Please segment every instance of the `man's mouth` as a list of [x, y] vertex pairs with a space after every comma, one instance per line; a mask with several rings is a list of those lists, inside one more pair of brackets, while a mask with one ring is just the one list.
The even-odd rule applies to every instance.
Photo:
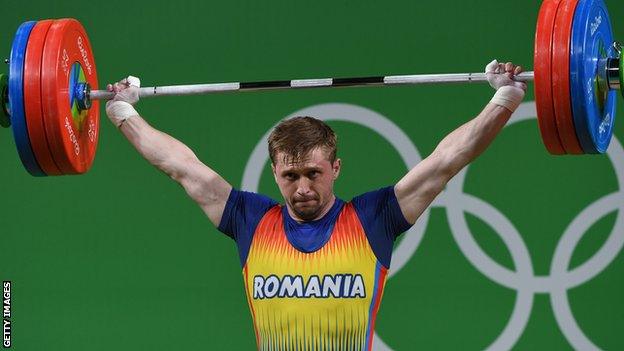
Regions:
[[304, 199], [302, 200], [295, 200], [295, 203], [301, 205], [309, 205], [317, 201], [317, 199]]

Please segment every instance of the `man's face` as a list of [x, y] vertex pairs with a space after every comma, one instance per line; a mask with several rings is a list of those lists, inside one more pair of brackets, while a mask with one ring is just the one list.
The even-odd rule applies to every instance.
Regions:
[[334, 198], [333, 191], [334, 180], [339, 176], [341, 162], [338, 158], [333, 163], [329, 161], [327, 152], [318, 147], [294, 164], [289, 159], [283, 152], [278, 152], [275, 157], [276, 163], [272, 165], [274, 177], [291, 215], [294, 215], [296, 220], [307, 221], [316, 219], [327, 212]]

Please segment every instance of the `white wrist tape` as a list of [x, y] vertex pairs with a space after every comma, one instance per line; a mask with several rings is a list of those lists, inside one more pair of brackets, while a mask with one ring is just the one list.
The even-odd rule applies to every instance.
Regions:
[[139, 89], [141, 85], [140, 80], [139, 78], [133, 76], [129, 76], [126, 78], [128, 85], [133, 86], [139, 87]]
[[494, 96], [490, 102], [506, 108], [512, 112], [514, 112], [523, 100], [525, 94], [524, 90], [518, 87], [507, 85], [509, 86], [504, 86], [497, 90]]
[[127, 119], [135, 116], [139, 116], [138, 112], [134, 108], [130, 103], [123, 101], [113, 101], [107, 104], [106, 110], [107, 114], [113, 122], [118, 129]]

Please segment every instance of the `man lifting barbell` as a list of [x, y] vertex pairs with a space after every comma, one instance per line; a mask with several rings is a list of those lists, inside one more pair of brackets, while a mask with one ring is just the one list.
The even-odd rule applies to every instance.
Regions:
[[[28, 172], [36, 177], [87, 173], [93, 163], [99, 136], [99, 99], [108, 99], [107, 114], [145, 158], [182, 185], [219, 230], [232, 237], [237, 243], [258, 346], [262, 348], [339, 344], [341, 348], [371, 349], [375, 321], [396, 237], [412, 225], [452, 177], [487, 148], [525, 96], [525, 81], [535, 80], [535, 98], [539, 128], [547, 151], [556, 155], [605, 153], [612, 138], [618, 89], [624, 95], [624, 67], [621, 46], [615, 42], [606, 6], [602, 0], [544, 0], [540, 9], [535, 37], [534, 72], [521, 73], [522, 69], [510, 63], [502, 66], [493, 61], [482, 73], [398, 75], [351, 78], [298, 79], [277, 81], [216, 83], [138, 88], [140, 82], [131, 78], [111, 86], [107, 91], [98, 90], [98, 77], [90, 41], [81, 23], [74, 19], [27, 21], [18, 27], [11, 50], [9, 78], [0, 74], [0, 126], [11, 126], [20, 160]], [[336, 138], [330, 127], [311, 117], [294, 118], [280, 123], [268, 139], [273, 173], [284, 200], [283, 207], [267, 197], [233, 189], [223, 178], [201, 162], [187, 146], [150, 126], [132, 107], [140, 97], [277, 89], [361, 86], [393, 86], [409, 84], [468, 83], [487, 81], [498, 91], [482, 113], [444, 138], [432, 154], [407, 173], [396, 185], [363, 194], [346, 203], [334, 196], [333, 185], [342, 165], [336, 154]]]
[[522, 72], [522, 68], [511, 63], [501, 64], [493, 60], [486, 68], [487, 80], [497, 92], [480, 114], [445, 137], [431, 154], [407, 173], [396, 185], [365, 193], [346, 203], [334, 195], [333, 186], [341, 171], [341, 161], [336, 154], [336, 136], [328, 125], [313, 117], [297, 117], [282, 121], [269, 136], [268, 145], [273, 175], [284, 200], [284, 206], [263, 195], [236, 190], [217, 173], [207, 166], [183, 143], [149, 125], [132, 106], [139, 101], [139, 80], [131, 76], [107, 88], [116, 95], [106, 105], [107, 115], [145, 159], [179, 183], [218, 229], [235, 240], [242, 265], [245, 287], [259, 349], [294, 348], [298, 345], [332, 344], [341, 349], [371, 349], [374, 328], [395, 239], [413, 225], [451, 178], [483, 152], [500, 132], [524, 97], [527, 84], [513, 80], [514, 76]]

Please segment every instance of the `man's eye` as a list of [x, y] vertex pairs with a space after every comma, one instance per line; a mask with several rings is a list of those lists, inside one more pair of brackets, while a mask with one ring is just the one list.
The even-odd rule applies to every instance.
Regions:
[[286, 179], [289, 180], [294, 180], [296, 179], [296, 175], [293, 173], [287, 173], [285, 176]]
[[317, 177], [319, 174], [319, 172], [317, 171], [311, 171], [310, 173], [309, 171], [308, 177], [312, 179]]

